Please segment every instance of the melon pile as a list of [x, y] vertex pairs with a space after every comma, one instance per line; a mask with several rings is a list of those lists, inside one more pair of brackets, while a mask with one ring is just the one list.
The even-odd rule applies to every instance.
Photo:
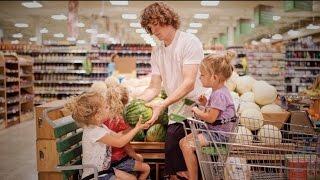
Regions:
[[276, 127], [272, 125], [267, 124], [264, 122], [263, 113], [270, 113], [285, 112], [282, 108], [275, 103], [277, 96], [277, 92], [276, 88], [265, 81], [259, 81], [248, 75], [242, 76], [238, 76], [234, 71], [232, 75], [226, 82], [225, 86], [226, 85], [231, 92], [232, 97], [234, 101], [238, 114], [239, 112], [241, 126], [238, 127], [238, 131], [236, 137], [236, 142], [243, 144], [250, 144], [254, 142], [257, 142], [269, 144], [276, 144], [281, 143], [282, 136], [280, 130]]

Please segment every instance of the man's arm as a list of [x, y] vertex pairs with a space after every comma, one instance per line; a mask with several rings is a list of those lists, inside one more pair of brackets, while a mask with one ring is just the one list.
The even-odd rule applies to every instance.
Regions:
[[151, 101], [154, 98], [160, 93], [161, 89], [161, 84], [162, 80], [160, 75], [152, 75], [151, 80], [149, 85], [144, 91], [141, 96], [138, 97], [138, 99], [141, 99], [146, 101], [147, 102]]
[[198, 69], [199, 64], [192, 64], [190, 65], [184, 65], [183, 68], [183, 83], [169, 96], [161, 103], [152, 105], [153, 109], [153, 113], [152, 118], [148, 121], [149, 125], [152, 125], [158, 118], [158, 117], [162, 110], [163, 110], [170, 105], [180, 100], [181, 99], [194, 89], [194, 87], [197, 75]]

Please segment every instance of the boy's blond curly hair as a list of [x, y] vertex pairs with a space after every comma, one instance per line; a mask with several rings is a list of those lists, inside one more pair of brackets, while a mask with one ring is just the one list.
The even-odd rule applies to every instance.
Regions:
[[128, 92], [127, 88], [122, 85], [118, 84], [116, 85], [111, 86], [107, 89], [106, 96], [106, 100], [109, 107], [109, 111], [108, 118], [113, 119], [117, 119], [123, 115], [123, 111], [125, 106], [128, 102]]

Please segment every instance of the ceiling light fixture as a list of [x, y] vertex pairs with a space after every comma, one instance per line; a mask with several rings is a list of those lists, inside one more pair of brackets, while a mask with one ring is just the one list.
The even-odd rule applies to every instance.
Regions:
[[290, 30], [287, 32], [289, 36], [298, 36], [299, 35], [299, 31], [297, 30], [291, 30], [293, 29]]
[[106, 39], [110, 37], [106, 34], [97, 34], [97, 38], [105, 38]]
[[121, 6], [128, 5], [128, 1], [108, 1], [112, 4], [110, 5], [120, 5]]
[[19, 44], [19, 41], [17, 40], [13, 40], [15, 41], [11, 41], [11, 44]]
[[201, 5], [204, 6], [218, 6], [219, 5], [219, 1], [201, 1]]
[[86, 29], [86, 31], [87, 33], [92, 34], [97, 33], [97, 30], [95, 29]]
[[54, 34], [54, 37], [59, 38], [63, 38], [64, 36], [64, 34], [62, 33], [61, 33]]
[[85, 24], [81, 22], [78, 22], [76, 25], [76, 26], [81, 28], [85, 27]]
[[320, 26], [311, 24], [309, 24], [306, 28], [306, 29], [311, 30], [315, 30], [320, 29]]
[[191, 33], [195, 34], [199, 31], [196, 29], [187, 29], [186, 31], [187, 33]]
[[69, 37], [68, 36], [67, 41], [72, 41], [70, 42], [75, 41], [76, 41], [76, 38], [74, 37]]
[[141, 29], [136, 29], [136, 33], [142, 34], [143, 32], [145, 34], [146, 33], [145, 29], [139, 28]]
[[284, 38], [283, 37], [281, 34], [276, 34], [272, 36], [272, 39], [276, 40], [280, 40]]
[[122, 18], [125, 19], [137, 19], [137, 15], [135, 14], [122, 14]]
[[194, 17], [196, 19], [208, 19], [209, 18], [209, 14], [205, 13], [198, 13], [200, 14], [195, 14]]
[[35, 42], [37, 41], [37, 37], [33, 37], [29, 38], [30, 41]]
[[277, 21], [281, 19], [281, 16], [275, 16], [277, 15], [273, 16], [273, 21]]
[[130, 27], [137, 28], [141, 28], [141, 24], [139, 23], [130, 23]]
[[44, 34], [49, 32], [48, 31], [46, 28], [42, 28], [40, 31], [40, 33]]
[[67, 17], [63, 14], [59, 14], [57, 15], [52, 15], [51, 18], [55, 20], [67, 20]]
[[15, 27], [21, 28], [25, 28], [29, 27], [29, 25], [25, 23], [17, 23], [16, 22]]
[[18, 34], [13, 34], [12, 37], [15, 38], [22, 38], [24, 36], [20, 33], [16, 33]]
[[261, 41], [263, 43], [270, 43], [271, 42], [270, 39], [266, 38], [262, 38]]
[[251, 23], [250, 26], [251, 28], [255, 28], [255, 24], [253, 23]]
[[200, 23], [190, 23], [189, 26], [193, 28], [198, 28], [202, 27], [202, 24]]
[[254, 45], [258, 45], [259, 43], [256, 41], [254, 40], [250, 42], [252, 43], [250, 44]]
[[87, 42], [84, 40], [77, 40], [77, 42], [75, 43], [80, 44], [85, 44]]
[[24, 2], [20, 3], [23, 4], [21, 5], [26, 7], [29, 8], [40, 8], [43, 6], [41, 4], [36, 1], [31, 1], [33, 2]]

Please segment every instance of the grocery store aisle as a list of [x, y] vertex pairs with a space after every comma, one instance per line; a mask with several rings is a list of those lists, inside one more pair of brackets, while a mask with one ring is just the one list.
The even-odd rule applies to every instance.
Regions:
[[35, 121], [27, 121], [14, 126], [7, 129], [0, 130], [0, 180], [37, 180], [36, 161], [36, 147], [35, 142], [36, 136], [35, 125]]

